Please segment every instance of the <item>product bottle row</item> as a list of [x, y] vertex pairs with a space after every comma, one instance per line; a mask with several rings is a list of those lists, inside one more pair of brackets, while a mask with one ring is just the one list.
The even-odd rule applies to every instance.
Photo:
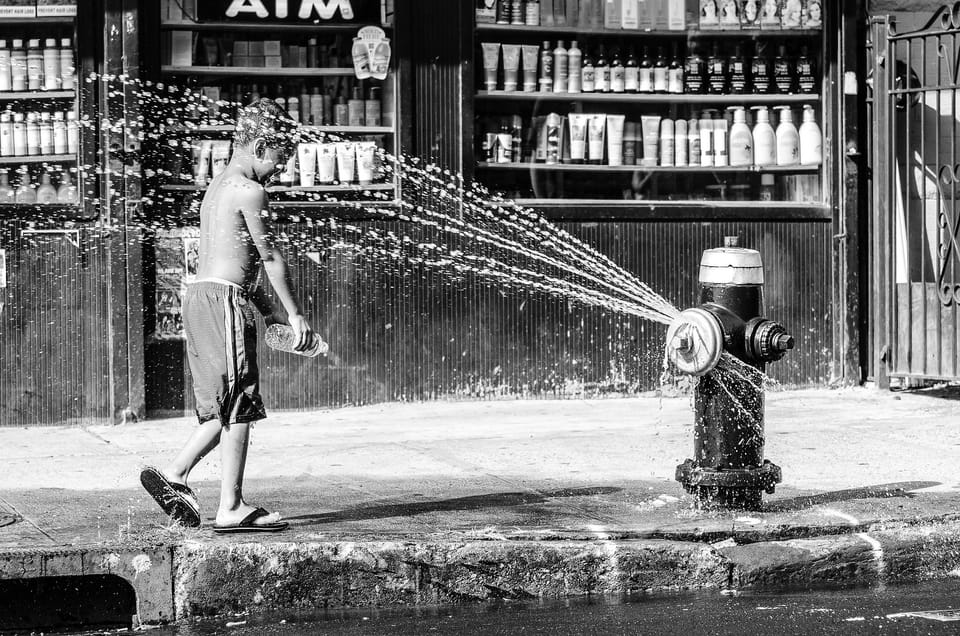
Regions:
[[551, 93], [710, 93], [715, 94], [814, 93], [818, 85], [816, 60], [811, 56], [807, 44], [791, 51], [786, 44], [780, 44], [773, 56], [764, 42], [757, 42], [753, 50], [748, 52], [748, 44], [737, 43], [730, 54], [722, 54], [718, 41], [713, 43], [705, 57], [696, 42], [691, 43], [684, 55], [675, 41], [668, 56], [663, 45], [640, 47], [641, 55], [637, 56], [638, 47], [632, 44], [607, 47], [601, 43], [591, 50], [582, 50], [575, 39], [567, 49], [562, 39], [554, 46], [546, 39], [540, 47], [533, 44], [503, 44], [496, 42], [481, 42], [481, 49], [484, 71], [484, 86], [489, 92], [494, 90]]
[[12, 39], [10, 47], [7, 40], [0, 39], [0, 92], [17, 91], [43, 91], [74, 90], [75, 86], [74, 50], [70, 38], [46, 38], [42, 47], [40, 39], [29, 39], [25, 49], [23, 39]]
[[78, 123], [75, 111], [49, 111], [21, 113], [8, 110], [0, 113], [0, 157], [76, 154], [79, 148], [79, 136]]
[[75, 176], [71, 175], [72, 170], [67, 170], [60, 166], [49, 166], [41, 172], [32, 173], [28, 166], [23, 165], [16, 172], [13, 184], [7, 169], [0, 169], [0, 204], [18, 203], [23, 204], [74, 204], [78, 202], [78, 190]]
[[632, 31], [641, 30], [684, 30], [688, 28], [738, 30], [821, 29], [823, 20], [821, 0], [698, 0], [588, 0], [479, 0], [476, 12], [476, 23], [522, 26], [549, 26]]
[[492, 166], [515, 163], [541, 163], [548, 166], [587, 164], [612, 167], [625, 166], [689, 168], [737, 167], [747, 169], [783, 168], [797, 166], [819, 166], [822, 162], [822, 132], [816, 120], [816, 112], [810, 105], [803, 107], [802, 124], [797, 128], [792, 109], [786, 106], [774, 107], [780, 112], [779, 123], [774, 129], [767, 106], [756, 107], [755, 117], [748, 120], [746, 109], [739, 107], [728, 109], [727, 118], [709, 108], [688, 119], [674, 119], [655, 114], [641, 115], [638, 121], [629, 121], [623, 114], [552, 113], [525, 122], [519, 114], [502, 119], [497, 129], [488, 119], [481, 142], [481, 156]]
[[344, 78], [337, 78], [315, 83], [278, 83], [272, 87], [266, 84], [229, 84], [225, 86], [209, 85], [194, 87], [191, 92], [200, 98], [183, 106], [184, 121], [217, 125], [231, 124], [235, 120], [237, 108], [242, 104], [249, 104], [265, 97], [275, 100], [296, 121], [302, 124], [321, 126], [379, 127], [392, 123], [392, 110], [385, 106], [382, 86]]
[[[329, 141], [305, 142], [297, 144], [296, 151], [288, 160], [278, 179], [279, 185], [290, 187], [308, 187], [331, 185], [370, 185], [382, 178], [381, 161], [383, 154], [382, 141], [376, 136], [370, 136], [361, 141]], [[232, 151], [232, 142], [225, 140], [198, 140], [192, 142], [170, 138], [164, 148], [160, 175], [176, 182], [204, 186], [221, 174], [228, 164]]]

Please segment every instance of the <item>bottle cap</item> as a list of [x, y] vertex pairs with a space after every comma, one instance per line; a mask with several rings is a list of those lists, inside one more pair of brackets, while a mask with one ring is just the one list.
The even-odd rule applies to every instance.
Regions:
[[53, 114], [53, 119], [56, 120], [63, 120], [63, 113], [59, 111], [55, 111]]
[[803, 118], [803, 122], [815, 122], [815, 112], [812, 106], [808, 104], [809, 105], [804, 105]]
[[775, 181], [774, 175], [769, 173], [765, 173], [761, 175], [761, 184], [765, 186], [770, 186], [774, 185]]
[[47, 38], [45, 41], [45, 46], [48, 48], [56, 48], [57, 44], [57, 42], [55, 38]]
[[30, 39], [29, 42], [29, 48], [39, 48], [40, 44], [40, 40], [38, 39]]
[[17, 112], [13, 114], [13, 118], [14, 122], [23, 122], [24, 120], [24, 115], [21, 113]]
[[549, 40], [544, 40], [543, 42], [543, 46], [545, 49], [549, 49], [550, 47]]
[[661, 136], [673, 136], [675, 128], [674, 125], [674, 120], [668, 118], [664, 118], [661, 122]]
[[754, 106], [753, 109], [757, 111], [756, 115], [757, 123], [763, 122], [768, 124], [769, 120], [769, 114], [768, 110], [766, 106]]
[[311, 45], [316, 46], [317, 44], [317, 39], [316, 37], [312, 37], [308, 39], [308, 45]]
[[69, 38], [62, 38], [60, 42], [62, 48], [70, 48], [71, 46], [71, 39]]
[[558, 40], [558, 44], [557, 48], [563, 49], [564, 47], [564, 41], [562, 40]]
[[360, 86], [354, 86], [352, 93], [352, 99], [357, 100], [363, 100], [362, 94], [362, 90]]
[[50, 184], [51, 180], [49, 173], [45, 172], [44, 172], [41, 178], [42, 183], [45, 184]]
[[76, 113], [73, 111], [68, 111], [66, 115], [67, 120], [76, 120], [77, 118]]
[[12, 44], [13, 48], [22, 48], [24, 42], [20, 39], [13, 39]]
[[746, 123], [745, 111], [743, 107], [736, 106], [731, 108], [734, 114], [734, 123]]
[[7, 48], [7, 41], [4, 39], [0, 39], [0, 48]]
[[9, 111], [5, 111], [1, 113], [0, 114], [0, 122], [10, 122], [11, 118], [11, 115]]
[[28, 123], [29, 122], [36, 122], [37, 118], [37, 113], [33, 112], [28, 112], [26, 118]]
[[51, 117], [50, 113], [47, 111], [43, 111], [39, 114], [41, 122], [42, 121], [48, 121], [52, 118]]
[[380, 87], [371, 87], [369, 90], [369, 95], [368, 100], [379, 100], [381, 91]]

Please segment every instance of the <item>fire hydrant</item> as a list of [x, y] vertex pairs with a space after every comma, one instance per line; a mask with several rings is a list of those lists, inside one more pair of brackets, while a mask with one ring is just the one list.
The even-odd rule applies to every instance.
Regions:
[[[781, 478], [781, 469], [764, 457], [764, 390], [762, 381], [766, 363], [778, 360], [794, 346], [794, 340], [780, 324], [763, 317], [763, 271], [759, 252], [737, 247], [737, 237], [725, 237], [723, 248], [706, 250], [702, 255], [699, 272], [701, 306], [682, 311], [668, 328], [666, 344], [668, 357], [680, 372], [700, 377], [694, 390], [695, 415], [694, 457], [677, 466], [676, 477], [688, 492], [696, 496], [698, 506], [758, 510], [762, 503], [762, 492], [773, 493]], [[737, 359], [717, 368], [724, 350]]]

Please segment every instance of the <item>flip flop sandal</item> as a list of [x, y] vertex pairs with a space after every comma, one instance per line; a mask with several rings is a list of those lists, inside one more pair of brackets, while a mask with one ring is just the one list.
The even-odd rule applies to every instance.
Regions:
[[140, 480], [144, 488], [152, 497], [167, 515], [177, 522], [188, 527], [199, 527], [201, 523], [196, 495], [190, 488], [185, 485], [171, 482], [157, 469], [153, 467], [146, 467], [141, 471]]
[[288, 522], [283, 521], [261, 524], [256, 524], [255, 521], [270, 514], [265, 508], [257, 508], [236, 524], [230, 525], [213, 525], [213, 532], [223, 534], [235, 533], [258, 532], [275, 532], [284, 530], [289, 526]]

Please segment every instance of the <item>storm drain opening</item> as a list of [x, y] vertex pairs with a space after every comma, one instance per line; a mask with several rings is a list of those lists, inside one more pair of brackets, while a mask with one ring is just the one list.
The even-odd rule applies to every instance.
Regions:
[[0, 632], [15, 632], [43, 630], [56, 630], [82, 627], [86, 629], [109, 628], [131, 628], [136, 610], [136, 594], [130, 583], [117, 575], [85, 575], [0, 580]]

